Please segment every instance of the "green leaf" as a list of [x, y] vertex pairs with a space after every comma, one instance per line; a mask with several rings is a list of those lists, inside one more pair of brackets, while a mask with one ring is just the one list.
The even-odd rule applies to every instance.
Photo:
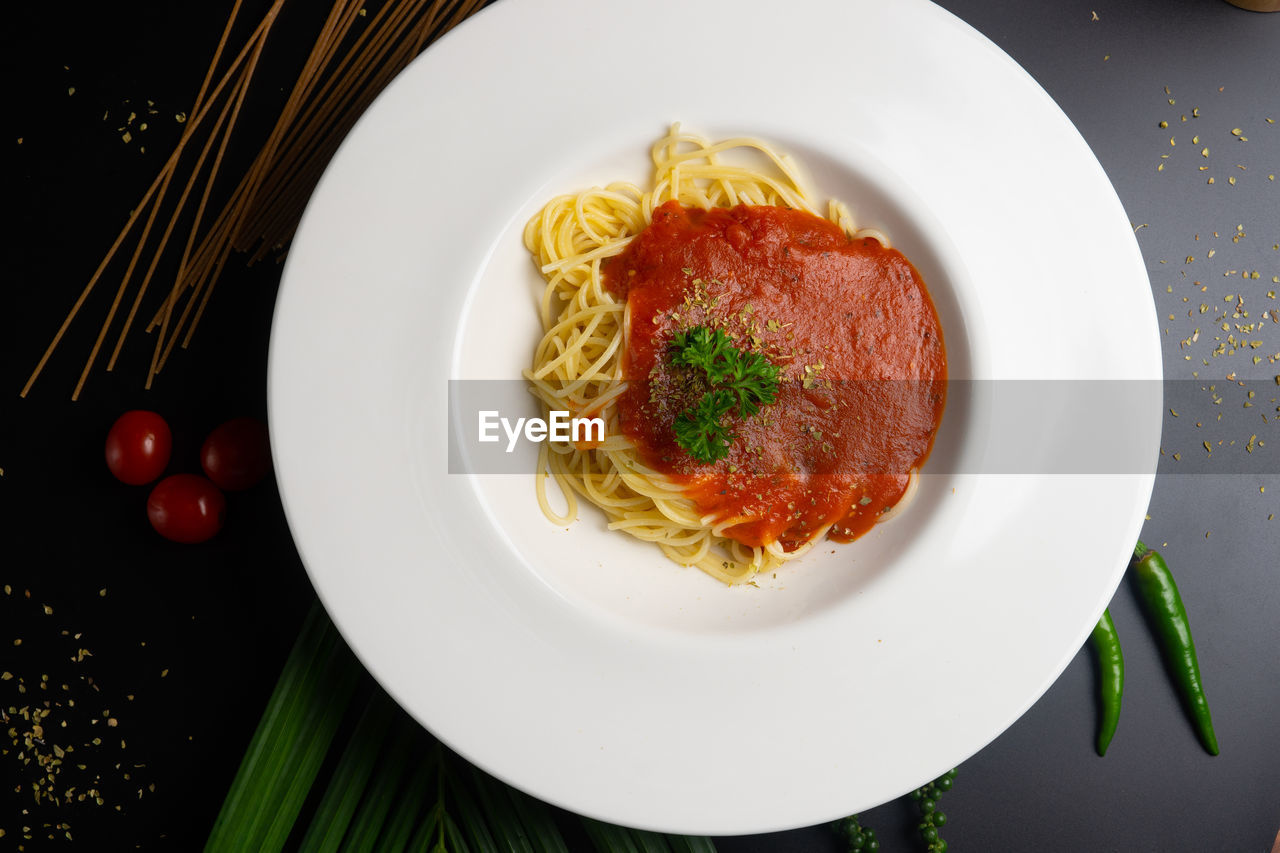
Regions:
[[207, 840], [205, 851], [241, 850], [278, 851], [283, 847], [317, 774], [363, 670], [343, 642], [317, 601], [308, 613]]
[[386, 823], [387, 816], [395, 799], [402, 791], [402, 780], [413, 750], [414, 741], [420, 730], [416, 723], [403, 714], [393, 739], [379, 757], [381, 766], [372, 786], [367, 789], [342, 846], [344, 853], [371, 853]]
[[420, 826], [406, 849], [418, 853], [427, 853], [441, 848], [444, 830], [443, 820], [445, 815], [443, 800], [438, 800], [426, 813], [425, 820]]
[[469, 849], [464, 838], [461, 830], [455, 822], [449, 815], [445, 814], [443, 818], [444, 822], [444, 843], [440, 845], [440, 853], [469, 853]]
[[716, 849], [710, 838], [703, 836], [666, 835], [643, 830], [627, 828], [584, 817], [582, 822], [596, 849], [602, 853], [716, 853]]
[[[668, 835], [618, 826], [583, 817], [583, 822], [591, 839], [601, 853], [678, 853], [678, 851], [691, 849], [684, 843], [690, 839], [683, 836]], [[708, 847], [698, 847], [698, 851], [706, 851]], [[710, 845], [709, 838], [701, 840]], [[710, 846], [709, 850], [714, 853], [714, 846]]]
[[[377, 850], [381, 853], [399, 853], [409, 848], [410, 840], [421, 818], [433, 811], [443, 814], [441, 803], [428, 807], [428, 796], [435, 769], [428, 761], [419, 761], [416, 768], [412, 771], [409, 782], [401, 795], [396, 798], [393, 811], [377, 844]], [[453, 845], [454, 853], [466, 853], [466, 845]]]
[[716, 848], [710, 837], [702, 836], [671, 835], [667, 837], [673, 853], [716, 853]]
[[627, 830], [621, 827], [588, 818], [583, 818], [583, 825], [597, 850], [603, 853], [640, 853], [640, 849]]
[[468, 766], [469, 775], [477, 794], [477, 799], [487, 819], [487, 825], [492, 832], [497, 843], [499, 851], [506, 853], [535, 853], [528, 833], [508, 798], [504, 796], [503, 786], [476, 768]]
[[671, 853], [671, 848], [667, 842], [666, 837], [662, 835], [645, 831], [631, 829], [627, 832], [632, 836], [643, 853]]
[[678, 415], [673, 424], [677, 441], [689, 454], [699, 461], [709, 463], [727, 456], [731, 443], [732, 431], [721, 423], [721, 419], [731, 410], [734, 400], [732, 392], [725, 390], [704, 394], [697, 406]]
[[775, 403], [778, 386], [779, 369], [759, 354], [747, 353], [736, 364], [734, 374], [728, 381], [726, 387], [733, 391], [742, 417], [748, 417], [757, 413], [761, 407]]
[[300, 853], [336, 853], [346, 832], [371, 776], [396, 705], [378, 688], [368, 701], [329, 782], [324, 795], [300, 844]]
[[445, 772], [447, 768], [453, 767], [463, 759], [446, 761], [443, 756], [443, 747], [437, 744], [436, 748], [441, 757], [441, 781], [439, 785], [442, 808], [446, 789], [452, 796], [456, 805], [458, 816], [467, 832], [472, 844], [479, 853], [499, 853], [499, 846], [490, 832], [482, 809], [464, 780], [456, 780]]
[[567, 848], [554, 821], [551, 811], [546, 804], [495, 780], [494, 785], [500, 787], [512, 805], [517, 816], [528, 832], [534, 849], [538, 853], [568, 853]]

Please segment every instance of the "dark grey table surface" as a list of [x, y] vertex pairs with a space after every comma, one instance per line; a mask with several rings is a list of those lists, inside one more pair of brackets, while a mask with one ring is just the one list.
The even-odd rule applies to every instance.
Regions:
[[[1128, 582], [1110, 606], [1124, 644], [1128, 678], [1120, 729], [1105, 759], [1094, 755], [1095, 667], [1086, 649], [1017, 723], [964, 763], [942, 806], [950, 818], [944, 833], [953, 851], [1270, 851], [1280, 825], [1280, 552], [1280, 298], [1280, 51], [1280, 14], [1247, 13], [1219, 0], [1015, 2], [1011, 0], [944, 0], [942, 4], [1017, 60], [1059, 104], [1097, 154], [1135, 228], [1157, 306], [1167, 381], [1163, 456], [1143, 536], [1168, 556], [1191, 616], [1222, 754], [1206, 755], [1181, 707]], [[1, 291], [0, 521], [5, 537], [0, 579], [16, 591], [1, 598], [0, 627], [33, 640], [56, 620], [78, 619], [93, 642], [104, 691], [131, 678], [129, 750], [149, 756], [144, 774], [157, 785], [117, 817], [75, 821], [81, 847], [197, 850], [243, 749], [283, 658], [306, 582], [271, 487], [240, 499], [239, 520], [209, 549], [181, 552], [158, 542], [101, 467], [101, 439], [117, 412], [133, 407], [167, 408], [187, 444], [226, 416], [264, 412], [266, 347], [275, 269], [259, 267], [227, 285], [234, 309], [216, 306], [179, 375], [143, 396], [128, 370], [98, 378], [76, 405], [64, 399], [97, 324], [68, 344], [73, 354], [25, 401], [14, 396], [133, 201], [177, 132], [167, 121], [129, 147], [101, 116], [152, 98], [170, 113], [188, 103], [212, 45], [186, 35], [217, 32], [229, 4], [139, 4], [138, 11], [81, 4], [25, 4], [3, 29], [4, 74], [21, 89], [4, 147], [6, 196], [19, 216], [6, 250], [10, 265]], [[826, 826], [770, 835], [715, 840], [724, 851], [835, 851], [843, 848]], [[911, 808], [901, 800], [862, 814], [888, 851], [918, 850]], [[17, 826], [48, 815], [2, 812], [24, 798], [0, 796], [0, 850], [15, 849]], [[1089, 223], [1081, 222], [1078, 251], [1089, 251]], [[17, 653], [2, 635], [4, 670]], [[39, 613], [36, 601], [53, 603], [56, 618]], [[944, 706], [967, 697], [937, 696]]]

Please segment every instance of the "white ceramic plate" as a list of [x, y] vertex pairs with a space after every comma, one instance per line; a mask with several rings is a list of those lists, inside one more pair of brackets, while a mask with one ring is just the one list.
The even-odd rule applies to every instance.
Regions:
[[[597, 2], [590, 0], [501, 0], [433, 47], [387, 89], [344, 144], [314, 196], [288, 258], [270, 349], [270, 413], [277, 472], [293, 536], [322, 600], [352, 647], [390, 693], [443, 741], [492, 774], [547, 801], [608, 821], [668, 831], [721, 834], [776, 830], [817, 823], [888, 801], [961, 762], [995, 737], [1042, 695], [1078, 649], [1117, 586], [1149, 500], [1160, 431], [1159, 345], [1148, 281], [1127, 219], [1097, 160], [1053, 101], [1000, 50], [955, 18], [925, 2]], [[516, 378], [538, 335], [533, 299], [541, 284], [519, 241], [522, 224], [549, 196], [620, 178], [644, 182], [648, 147], [672, 120], [712, 137], [757, 134], [800, 157], [821, 192], [847, 200], [860, 220], [886, 229], [929, 280], [946, 332], [953, 377], [986, 381], [954, 388], [920, 497], [907, 513], [851, 545], [820, 548], [758, 586], [728, 589], [624, 536], [607, 532], [588, 506], [569, 532], [547, 524], [535, 505], [530, 475], [474, 476], [447, 473], [449, 379]], [[1001, 407], [1003, 380], [1115, 380], [1144, 380], [1155, 396], [1119, 394], [1107, 409]], [[1075, 465], [1092, 441], [1106, 442], [1117, 424], [1126, 425], [1128, 466]], [[988, 462], [1016, 437], [1031, 438], [1017, 465]]]

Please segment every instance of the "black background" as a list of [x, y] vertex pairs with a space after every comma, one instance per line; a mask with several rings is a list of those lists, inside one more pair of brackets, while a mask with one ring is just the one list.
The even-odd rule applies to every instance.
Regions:
[[[115, 416], [131, 407], [159, 410], [175, 430], [172, 471], [198, 471], [198, 447], [212, 427], [239, 414], [266, 418], [265, 363], [278, 266], [269, 261], [248, 269], [232, 260], [189, 351], [179, 353], [149, 392], [141, 387], [153, 339], [135, 331], [113, 373], [103, 370], [114, 332], [77, 402], [68, 399], [119, 280], [120, 266], [100, 284], [27, 399], [17, 395], [52, 335], [182, 131], [174, 115], [190, 108], [230, 3], [79, 3], [8, 8], [0, 50], [10, 102], [3, 117], [4, 197], [9, 214], [0, 302], [0, 668], [16, 677], [0, 683], [0, 708], [57, 699], [64, 743], [103, 742], [79, 753], [88, 770], [65, 769], [62, 783], [100, 789], [104, 802], [36, 807], [14, 754], [0, 755], [0, 850], [16, 849], [26, 825], [36, 838], [26, 848], [199, 849], [309, 601], [310, 587], [289, 536], [273, 482], [230, 497], [227, 528], [201, 547], [172, 545], [153, 534], [144, 515], [147, 489], [116, 483], [102, 462], [102, 441]], [[1194, 626], [1223, 754], [1213, 759], [1198, 748], [1126, 583], [1111, 606], [1125, 645], [1129, 678], [1121, 729], [1107, 758], [1094, 756], [1094, 667], [1084, 651], [1021, 720], [962, 766], [955, 790], [944, 799], [951, 850], [1268, 850], [1280, 822], [1280, 525], [1280, 479], [1274, 471], [1184, 475], [1166, 454], [1144, 533], [1174, 564]], [[1280, 166], [1280, 114], [1280, 15], [1248, 14], [1216, 0], [1116, 4], [949, 0], [943, 3], [1016, 58], [1056, 99], [1095, 150], [1136, 226], [1157, 302], [1169, 378], [1225, 382], [1226, 373], [1268, 380], [1280, 365], [1245, 357], [1280, 352], [1280, 333], [1262, 328], [1263, 348], [1236, 356], [1211, 356], [1213, 326], [1194, 313], [1197, 305], [1245, 292], [1258, 320], [1280, 260], [1280, 184], [1264, 180]], [[287, 9], [242, 127], [244, 139], [260, 138], [318, 21], [315, 3]], [[1194, 293], [1176, 268], [1206, 246], [1192, 236], [1233, 230], [1247, 224], [1248, 241], [1216, 243], [1225, 267], [1206, 273], [1207, 294]], [[723, 850], [838, 850], [825, 826], [770, 836], [717, 840]], [[912, 811], [900, 800], [862, 815], [888, 850], [913, 850]], [[1233, 160], [1213, 161], [1218, 183], [1208, 188], [1187, 146], [1194, 131]], [[1179, 414], [1212, 425], [1219, 406], [1206, 391]], [[119, 128], [150, 101], [157, 113], [125, 143]], [[1259, 280], [1220, 280], [1230, 266], [1260, 270]], [[1273, 420], [1256, 422], [1258, 437], [1280, 442]], [[1204, 114], [1194, 129], [1178, 125], [1194, 105]], [[1233, 127], [1247, 127], [1250, 140], [1231, 150]], [[232, 153], [227, 175], [251, 153], [250, 146]], [[1249, 435], [1206, 434], [1204, 439], [1245, 442]], [[972, 701], [971, 697], [939, 695], [939, 704]], [[1202, 326], [1204, 342], [1178, 344]], [[1161, 153], [1178, 153], [1160, 172]]]

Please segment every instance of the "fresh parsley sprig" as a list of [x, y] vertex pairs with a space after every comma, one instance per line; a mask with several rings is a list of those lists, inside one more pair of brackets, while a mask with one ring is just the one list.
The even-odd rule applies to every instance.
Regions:
[[727, 455], [734, 433], [720, 420], [732, 410], [735, 402], [734, 394], [725, 388], [705, 393], [694, 407], [684, 410], [676, 417], [673, 426], [677, 441], [690, 455], [704, 463], [713, 462]]
[[720, 329], [711, 330], [703, 326], [697, 326], [675, 333], [670, 344], [672, 363], [677, 366], [685, 366], [703, 369], [713, 381], [723, 378], [727, 363], [738, 355], [729, 337]]
[[721, 421], [736, 409], [740, 418], [752, 416], [764, 406], [775, 403], [781, 370], [762, 355], [738, 349], [723, 330], [697, 326], [674, 334], [670, 347], [672, 365], [699, 371], [709, 388], [696, 405], [681, 412], [674, 421], [676, 440], [693, 458], [704, 463], [711, 463], [727, 455], [734, 433]]

